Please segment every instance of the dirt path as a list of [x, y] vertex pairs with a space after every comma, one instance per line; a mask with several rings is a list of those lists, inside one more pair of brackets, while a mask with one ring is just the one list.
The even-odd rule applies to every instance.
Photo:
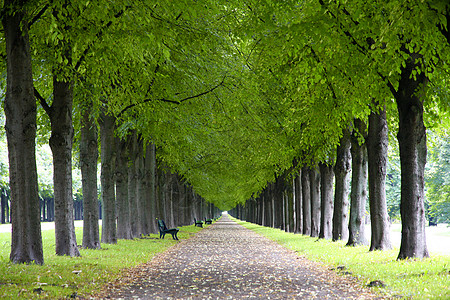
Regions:
[[154, 258], [151, 262], [130, 271], [125, 277], [110, 285], [99, 297], [103, 298], [148, 299], [301, 299], [374, 299], [378, 297], [361, 286], [349, 276], [340, 275], [320, 265], [305, 259], [269, 240], [241, 226], [224, 216], [222, 219], [200, 232], [192, 239], [183, 241], [166, 252]]

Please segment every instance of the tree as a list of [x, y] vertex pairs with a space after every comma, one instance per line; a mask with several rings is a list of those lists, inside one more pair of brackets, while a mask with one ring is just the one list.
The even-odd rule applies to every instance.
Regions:
[[333, 191], [334, 173], [332, 165], [328, 165], [324, 163], [319, 163], [321, 183], [320, 182], [321, 192], [321, 220], [319, 238], [328, 239], [332, 239], [332, 227], [333, 205]]
[[397, 137], [399, 142], [401, 167], [401, 199], [400, 210], [402, 218], [402, 241], [398, 258], [401, 259], [416, 257], [420, 258], [429, 256], [426, 244], [425, 229], [424, 184], [424, 172], [426, 161], [426, 130], [423, 121], [423, 97], [428, 79], [423, 72], [415, 78], [412, 75], [413, 71], [421, 67], [419, 61], [423, 58], [418, 53], [410, 53], [410, 57], [402, 69], [398, 90], [393, 92], [395, 97], [399, 114], [399, 131]]
[[133, 239], [131, 224], [130, 205], [128, 195], [128, 150], [129, 150], [127, 138], [116, 137], [116, 151], [115, 174], [116, 195], [117, 215], [117, 237], [120, 239]]
[[349, 238], [346, 246], [366, 245], [367, 241], [365, 235], [366, 203], [367, 199], [367, 187], [368, 169], [367, 171], [368, 162], [366, 142], [366, 124], [360, 120], [356, 119], [354, 122], [354, 130], [351, 136], [351, 151], [352, 173], [351, 189], [350, 216], [348, 230], [349, 228]]
[[7, 75], [6, 96], [4, 106], [6, 118], [6, 129], [8, 144], [10, 171], [12, 234], [10, 260], [14, 263], [30, 263], [43, 264], [44, 262], [40, 224], [38, 189], [35, 150], [36, 126], [36, 103], [34, 95], [30, 46], [28, 30], [30, 17], [29, 12], [30, 7], [28, 1], [13, 1], [5, 0], [2, 14], [2, 21], [5, 37], [7, 65]]
[[309, 175], [310, 171], [311, 170], [307, 167], [303, 167], [301, 173], [302, 195], [303, 225], [303, 232], [301, 232], [305, 235], [310, 235], [311, 233], [311, 187]]
[[93, 249], [100, 249], [99, 226], [99, 212], [97, 186], [98, 145], [97, 126], [92, 116], [91, 117], [86, 107], [83, 109], [80, 145], [80, 166], [82, 174], [83, 204], [83, 240], [82, 244], [84, 248]]
[[351, 168], [350, 137], [351, 131], [348, 129], [343, 132], [340, 144], [337, 149], [336, 163], [334, 167], [335, 177], [335, 192], [334, 201], [333, 220], [332, 239], [333, 241], [342, 240], [346, 240], [348, 237], [348, 209], [349, 201], [348, 197], [350, 192], [350, 174]]
[[384, 107], [378, 112], [372, 112], [369, 117], [367, 143], [368, 161], [369, 199], [371, 226], [371, 241], [370, 250], [382, 250], [391, 248], [390, 233], [390, 224], [388, 218], [386, 200], [385, 184], [387, 160], [388, 135], [387, 130], [386, 111]]
[[301, 169], [299, 169], [296, 175], [293, 179], [294, 181], [293, 185], [294, 193], [293, 191], [294, 197], [294, 207], [295, 205], [294, 214], [294, 221], [296, 225], [295, 226], [294, 233], [302, 233], [303, 225], [302, 203], [302, 195], [301, 174]]
[[311, 237], [319, 237], [321, 218], [321, 200], [320, 195], [321, 187], [320, 185], [321, 181], [320, 174], [318, 166], [317, 167], [311, 168], [309, 176], [310, 176], [310, 190], [311, 196], [310, 194], [311, 206]]
[[450, 171], [450, 135], [445, 131], [433, 135], [429, 135], [431, 138], [432, 145], [429, 152], [429, 163], [426, 172], [426, 179], [425, 183], [427, 188], [426, 195], [430, 207], [429, 218], [429, 222], [432, 221], [446, 223], [450, 222]]
[[113, 244], [117, 243], [116, 211], [115, 191], [114, 178], [116, 154], [114, 136], [115, 118], [105, 112], [105, 109], [102, 109], [99, 121], [101, 141], [101, 183], [102, 191], [101, 189], [102, 207], [102, 234], [101, 241], [104, 243]]

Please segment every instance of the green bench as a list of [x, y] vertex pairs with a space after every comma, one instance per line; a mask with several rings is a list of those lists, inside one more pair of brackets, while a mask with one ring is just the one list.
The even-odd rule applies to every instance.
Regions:
[[177, 236], [179, 229], [175, 228], [168, 229], [166, 226], [165, 222], [162, 220], [158, 220], [158, 225], [160, 233], [160, 238], [164, 239], [166, 233], [167, 235], [167, 233], [171, 234], [174, 240], [179, 240]]
[[194, 225], [198, 227], [202, 227], [203, 229], [203, 221], [199, 220], [197, 221], [195, 217], [194, 220]]

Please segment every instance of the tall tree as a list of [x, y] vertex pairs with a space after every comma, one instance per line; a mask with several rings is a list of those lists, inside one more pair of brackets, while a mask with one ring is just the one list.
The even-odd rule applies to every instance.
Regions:
[[116, 211], [115, 190], [114, 176], [116, 155], [114, 135], [115, 122], [115, 118], [105, 112], [105, 108], [102, 108], [101, 115], [99, 120], [101, 141], [101, 179], [102, 219], [102, 234], [101, 241], [104, 243], [113, 244], [117, 243]]
[[420, 258], [429, 256], [426, 243], [425, 229], [424, 184], [424, 172], [426, 161], [427, 148], [426, 143], [426, 131], [423, 120], [423, 104], [426, 86], [429, 80], [423, 72], [414, 77], [412, 74], [414, 70], [421, 67], [423, 57], [417, 53], [409, 53], [409, 57], [401, 72], [401, 77], [397, 91], [393, 91], [396, 101], [399, 114], [399, 131], [397, 136], [399, 143], [400, 151], [401, 173], [401, 198], [400, 211], [402, 219], [402, 238], [400, 252], [398, 258], [402, 259], [416, 257]]
[[332, 239], [332, 228], [333, 206], [333, 193], [334, 173], [332, 165], [328, 165], [324, 163], [319, 163], [321, 183], [320, 182], [321, 192], [321, 220], [319, 238], [328, 239]]
[[138, 191], [138, 167], [139, 162], [138, 155], [139, 157], [137, 134], [135, 130], [133, 130], [128, 138], [128, 199], [130, 210], [130, 217], [131, 215], [130, 222], [131, 230], [133, 238], [139, 237], [142, 233], [141, 224], [142, 223], [141, 219], [142, 215], [140, 213], [139, 204], [140, 206], [139, 200], [140, 202]]
[[367, 199], [367, 180], [368, 176], [367, 172], [368, 162], [366, 142], [366, 124], [361, 120], [355, 118], [354, 125], [354, 130], [351, 136], [351, 151], [352, 171], [350, 212], [349, 227], [349, 238], [346, 246], [366, 245], [367, 241], [365, 235], [366, 203]]
[[73, 208], [72, 169], [73, 128], [72, 121], [73, 89], [73, 83], [60, 78], [59, 80], [58, 75], [54, 75], [53, 86], [53, 101], [51, 106], [47, 106], [42, 102], [45, 109], [50, 118], [52, 132], [49, 143], [53, 154], [54, 178], [55, 218], [55, 233], [56, 255], [80, 256], [76, 240], [74, 223]]
[[311, 168], [309, 176], [310, 178], [310, 191], [311, 197], [310, 195], [311, 205], [311, 237], [318, 237], [320, 232], [321, 209], [320, 204], [321, 204], [320, 193], [321, 188], [320, 185], [321, 181], [320, 174], [318, 166], [317, 167]]
[[303, 167], [301, 172], [302, 196], [303, 224], [303, 229], [302, 233], [305, 235], [310, 235], [311, 233], [311, 190], [310, 179], [309, 175], [310, 171], [308, 167]]
[[120, 239], [133, 239], [132, 232], [131, 224], [130, 205], [128, 195], [128, 148], [129, 150], [128, 141], [124, 138], [116, 137], [116, 151], [115, 176], [116, 192], [117, 214], [117, 237]]
[[11, 207], [12, 234], [10, 260], [15, 263], [30, 263], [43, 264], [44, 262], [40, 222], [37, 173], [35, 152], [36, 130], [36, 101], [34, 96], [30, 47], [28, 29], [29, 25], [27, 21], [30, 17], [28, 10], [29, 1], [20, 1], [4, 0], [2, 23], [5, 37], [6, 49], [7, 75], [6, 96], [4, 104], [6, 119], [5, 127], [7, 136], [10, 171]]
[[374, 109], [369, 117], [367, 143], [368, 161], [369, 199], [371, 226], [371, 240], [370, 251], [391, 249], [390, 232], [390, 223], [388, 219], [385, 184], [387, 161], [388, 135], [388, 129], [386, 117], [386, 110], [384, 106], [377, 113]]
[[332, 239], [333, 241], [342, 240], [346, 240], [348, 237], [348, 211], [350, 187], [349, 186], [350, 182], [351, 160], [350, 146], [351, 144], [350, 139], [351, 131], [347, 128], [343, 133], [340, 144], [337, 148], [336, 164], [334, 168], [335, 176], [335, 192], [334, 201], [333, 220]]
[[301, 169], [299, 169], [299, 170], [293, 180], [294, 180], [293, 186], [294, 192], [293, 191], [294, 197], [294, 214], [295, 226], [294, 233], [302, 233], [303, 223], [302, 202], [302, 196], [301, 175]]
[[148, 233], [156, 233], [157, 231], [156, 223], [155, 219], [157, 214], [156, 213], [157, 205], [156, 207], [157, 195], [157, 186], [156, 177], [157, 173], [156, 160], [156, 152], [155, 145], [150, 143], [146, 145], [145, 163], [145, 176], [147, 179], [146, 192], [145, 196], [146, 200], [145, 200], [148, 211], [149, 216], [148, 220]]
[[93, 118], [85, 107], [83, 110], [80, 144], [80, 165], [82, 176], [83, 204], [83, 239], [82, 244], [84, 248], [93, 249], [100, 249], [99, 224], [99, 211], [97, 185], [98, 144], [97, 126]]

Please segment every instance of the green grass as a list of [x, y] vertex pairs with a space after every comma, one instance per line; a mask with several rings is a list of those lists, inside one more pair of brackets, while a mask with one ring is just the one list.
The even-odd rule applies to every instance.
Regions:
[[[159, 234], [151, 235], [144, 239], [120, 240], [115, 245], [101, 244], [102, 250], [94, 250], [80, 249], [81, 257], [72, 258], [65, 256], [55, 256], [55, 243], [54, 230], [43, 230], [44, 266], [20, 264], [13, 264], [9, 261], [11, 233], [0, 233], [0, 299], [57, 299], [70, 298], [71, 294], [88, 298], [105, 284], [119, 277], [121, 270], [147, 262], [158, 253], [166, 250], [177, 243], [170, 235], [163, 240], [159, 240]], [[178, 238], [185, 239], [202, 229], [194, 226], [180, 227]], [[82, 228], [76, 228], [77, 242], [81, 246], [82, 234]]]
[[282, 245], [303, 255], [312, 260], [321, 262], [331, 268], [339, 266], [345, 266], [345, 271], [350, 273], [359, 279], [361, 283], [365, 285], [374, 280], [381, 280], [386, 284], [386, 288], [372, 288], [384, 295], [393, 296], [401, 296], [408, 299], [450, 299], [450, 256], [433, 256], [429, 259], [396, 261], [399, 249], [387, 251], [380, 251], [368, 252], [368, 246], [354, 247], [345, 247], [345, 242], [334, 242], [291, 233], [287, 233], [282, 230], [259, 226], [254, 224], [235, 220], [240, 224]]

